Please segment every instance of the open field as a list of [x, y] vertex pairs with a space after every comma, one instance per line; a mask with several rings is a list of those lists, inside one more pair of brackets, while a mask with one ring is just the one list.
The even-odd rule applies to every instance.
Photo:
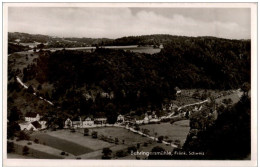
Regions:
[[181, 95], [179, 96], [178, 97], [177, 95], [176, 100], [172, 100], [172, 102], [178, 106], [178, 107], [189, 104], [195, 103], [201, 101], [200, 99], [196, 99], [194, 98]]
[[[122, 50], [135, 52], [140, 53], [144, 53], [151, 54], [158, 53], [162, 50], [159, 48], [154, 48], [151, 46], [142, 46], [138, 47], [137, 45], [131, 45], [127, 46], [103, 46], [103, 48], [112, 49], [118, 49]], [[78, 47], [74, 48], [65, 48], [68, 50], [74, 50], [89, 51], [94, 50], [97, 48], [95, 47]], [[43, 49], [46, 50], [51, 50], [53, 52], [57, 50], [61, 50], [64, 48], [52, 48], [48, 49]]]
[[97, 131], [99, 135], [103, 135], [107, 137], [111, 137], [113, 140], [116, 136], [119, 140], [119, 144], [120, 142], [121, 144], [123, 139], [125, 141], [125, 145], [134, 145], [140, 142], [144, 142], [149, 140], [151, 140], [145, 137], [142, 137], [141, 135], [133, 133], [134, 132], [129, 131], [126, 129], [121, 128], [117, 127], [103, 127], [101, 128], [94, 128], [91, 130]]
[[238, 96], [238, 92], [234, 92], [236, 93], [233, 93], [229, 95], [224, 96], [216, 99], [217, 104], [218, 103], [220, 103], [225, 99], [231, 99], [233, 104], [238, 102], [240, 99], [239, 94]]
[[[61, 155], [60, 156], [61, 150], [45, 145], [39, 144], [37, 144], [33, 142], [30, 142], [33, 144], [29, 145], [27, 143], [31, 141], [22, 140], [24, 141], [14, 141], [14, 146], [15, 154], [21, 155], [22, 156], [26, 156], [27, 158], [31, 158], [48, 159], [57, 159], [70, 158], [74, 157], [74, 156], [70, 154], [66, 157]], [[26, 146], [29, 148], [28, 153], [30, 154], [24, 155], [23, 154], [23, 150], [24, 146]]]
[[[33, 158], [48, 159], [74, 159], [79, 156], [82, 159], [101, 159], [103, 154], [102, 149], [106, 147], [112, 149], [112, 157], [118, 159], [135, 159], [137, 157], [129, 154], [124, 157], [117, 157], [116, 154], [117, 152], [122, 150], [126, 153], [129, 146], [133, 146], [137, 147], [138, 143], [140, 146], [137, 151], [143, 151], [148, 152], [152, 150], [155, 146], [159, 146], [167, 151], [171, 151], [174, 149], [172, 147], [152, 140], [146, 137], [143, 137], [140, 135], [119, 127], [103, 127], [97, 128], [90, 129], [90, 135], [92, 131], [98, 131], [98, 136], [103, 135], [107, 137], [111, 137], [113, 140], [116, 136], [119, 140], [118, 144], [103, 141], [99, 138], [94, 140], [91, 136], [83, 136], [82, 131], [84, 130], [78, 128], [76, 132], [71, 132], [68, 130], [46, 131], [40, 132], [34, 132], [31, 136], [31, 140], [34, 140], [35, 138], [39, 139], [39, 145], [31, 141], [32, 145], [28, 145], [28, 141], [14, 141], [15, 147], [16, 152], [13, 154], [18, 154], [18, 156], [12, 155], [12, 153], [10, 157], [15, 157], [19, 158], [20, 154], [22, 157], [22, 149], [25, 145], [29, 147], [29, 153], [25, 158], [35, 157]], [[167, 129], [166, 126], [174, 126], [169, 124], [164, 123], [162, 124], [152, 124], [147, 126], [155, 127], [159, 131], [163, 131], [160, 129]], [[178, 121], [175, 125], [184, 128], [188, 128], [184, 126], [186, 126], [188, 122], [186, 121]], [[169, 136], [169, 138], [177, 134], [169, 135], [170, 131], [165, 131], [162, 133], [158, 132], [158, 136], [160, 135]], [[69, 153], [69, 156], [63, 156], [59, 154], [63, 151]], [[147, 156], [140, 156], [140, 158], [145, 159]], [[168, 130], [172, 130], [172, 128], [168, 128]], [[177, 128], [173, 128], [174, 130], [179, 129]], [[141, 128], [145, 128], [142, 125]], [[124, 140], [124, 145], [122, 141], [122, 140]], [[145, 142], [148, 145], [144, 145]]]
[[7, 158], [14, 159], [35, 159], [35, 157], [31, 157], [27, 155], [28, 156], [24, 156], [16, 153], [7, 153]]
[[35, 138], [39, 139], [40, 144], [41, 143], [45, 143], [48, 146], [64, 151], [72, 154], [77, 156], [78, 155], [79, 155], [93, 151], [93, 150], [89, 148], [76, 143], [77, 142], [72, 142], [65, 140], [61, 138], [59, 138], [43, 133], [38, 133], [31, 135], [31, 137], [34, 141]]
[[65, 140], [69, 142], [75, 143], [83, 147], [85, 147], [91, 149], [92, 151], [95, 150], [99, 150], [104, 148], [105, 147], [110, 147], [114, 145], [113, 143], [109, 143], [104, 141], [102, 141], [98, 139], [94, 139], [90, 136], [83, 136], [83, 134], [77, 132], [73, 133], [68, 130], [59, 130], [55, 131], [47, 132], [47, 134], [54, 137], [58, 139]]
[[129, 51], [127, 50], [138, 53], [142, 53], [153, 54], [158, 53], [162, 50], [160, 48], [146, 47], [139, 47], [135, 48], [127, 49], [124, 50]]
[[167, 136], [169, 140], [170, 139], [174, 141], [175, 140], [180, 140], [182, 145], [183, 145], [186, 139], [188, 133], [190, 129], [189, 124], [189, 120], [184, 120], [182, 121], [178, 121], [172, 124], [168, 123], [154, 124], [150, 124], [139, 126], [144, 129], [144, 128], [149, 130], [151, 135], [154, 135], [155, 131], [157, 133], [157, 137], [160, 136]]

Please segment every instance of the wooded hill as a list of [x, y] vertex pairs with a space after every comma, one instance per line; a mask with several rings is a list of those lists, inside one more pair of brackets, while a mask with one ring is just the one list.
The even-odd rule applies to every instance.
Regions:
[[[47, 82], [54, 85], [54, 89], [51, 98], [54, 102], [62, 106], [64, 110], [71, 111], [77, 108], [81, 111], [87, 111], [92, 113], [101, 112], [106, 113], [106, 108], [109, 103], [109, 108], [113, 108], [118, 113], [127, 113], [133, 110], [140, 110], [140, 114], [146, 112], [148, 105], [152, 108], [160, 108], [165, 99], [175, 99], [175, 92], [174, 88], [177, 86], [182, 89], [187, 88], [226, 89], [239, 89], [244, 82], [250, 83], [250, 53], [250, 41], [229, 40], [210, 37], [200, 37], [196, 38], [182, 37], [177, 37], [166, 44], [160, 53], [151, 55], [150, 54], [127, 52], [122, 50], [98, 49], [91, 53], [79, 51], [71, 51], [67, 50], [57, 51], [53, 53], [49, 52], [42, 52], [36, 64], [31, 64], [27, 69], [23, 70], [24, 75], [23, 80], [27, 81], [31, 79], [35, 79], [42, 83]], [[85, 97], [82, 96], [83, 93], [89, 93], [93, 90], [115, 94], [114, 98], [109, 100], [105, 100], [98, 96], [95, 102], [86, 102]]]

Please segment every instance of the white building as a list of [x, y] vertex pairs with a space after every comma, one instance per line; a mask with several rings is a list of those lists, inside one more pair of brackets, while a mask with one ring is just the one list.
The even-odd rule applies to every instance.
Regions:
[[93, 126], [94, 125], [94, 121], [89, 117], [88, 117], [83, 121], [82, 126], [85, 127]]
[[72, 126], [72, 122], [70, 118], [67, 118], [67, 119], [64, 124], [64, 128], [71, 128]]
[[119, 116], [118, 114], [117, 121], [117, 122], [122, 123], [124, 123], [124, 116], [120, 114]]
[[39, 121], [34, 121], [32, 122], [28, 122], [20, 123], [19, 125], [21, 130], [36, 131], [41, 130], [46, 128], [46, 124], [45, 126], [46, 122], [47, 121], [43, 121], [45, 122], [45, 124], [42, 125]]
[[25, 116], [25, 121], [28, 122], [39, 121], [40, 119], [40, 115], [36, 113], [32, 112], [27, 112]]
[[95, 118], [94, 121], [95, 124], [106, 124], [107, 120], [107, 118]]

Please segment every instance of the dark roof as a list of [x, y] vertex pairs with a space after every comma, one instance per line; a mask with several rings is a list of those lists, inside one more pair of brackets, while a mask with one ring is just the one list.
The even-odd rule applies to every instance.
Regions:
[[31, 123], [34, 127], [38, 129], [41, 128], [41, 124], [37, 121], [35, 121]]
[[80, 121], [80, 117], [74, 117], [70, 120], [75, 121]]
[[37, 115], [37, 113], [33, 112], [27, 112], [25, 116], [26, 117], [36, 117]]

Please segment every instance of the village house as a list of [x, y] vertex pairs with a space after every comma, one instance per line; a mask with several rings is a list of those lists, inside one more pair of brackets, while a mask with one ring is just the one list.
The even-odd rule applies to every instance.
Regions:
[[181, 94], [181, 90], [177, 87], [175, 87], [176, 93], [176, 95], [180, 95]]
[[94, 124], [102, 124], [100, 125], [105, 124], [107, 123], [107, 118], [95, 118], [94, 120]]
[[124, 120], [124, 116], [120, 114], [119, 116], [118, 114], [117, 121], [119, 123], [124, 123], [125, 121]]
[[94, 121], [89, 117], [88, 117], [83, 121], [82, 126], [85, 127], [93, 126], [94, 125]]
[[72, 126], [72, 122], [70, 118], [67, 118], [64, 124], [64, 128], [71, 128]]
[[76, 117], [72, 119], [72, 127], [75, 128], [81, 128], [82, 126], [82, 124], [81, 117]]
[[33, 112], [27, 112], [25, 116], [25, 122], [19, 123], [20, 129], [23, 130], [28, 130], [37, 131], [43, 129], [47, 128], [46, 127], [46, 121], [40, 118], [42, 117], [37, 113]]
[[27, 112], [25, 116], [25, 121], [28, 122], [39, 121], [40, 119], [40, 115], [38, 113], [32, 112]]
[[25, 130], [32, 131], [36, 131], [41, 130], [46, 128], [45, 124], [42, 125], [38, 122], [40, 121], [34, 121], [32, 122], [27, 122], [21, 123], [19, 124], [20, 128], [22, 131]]

